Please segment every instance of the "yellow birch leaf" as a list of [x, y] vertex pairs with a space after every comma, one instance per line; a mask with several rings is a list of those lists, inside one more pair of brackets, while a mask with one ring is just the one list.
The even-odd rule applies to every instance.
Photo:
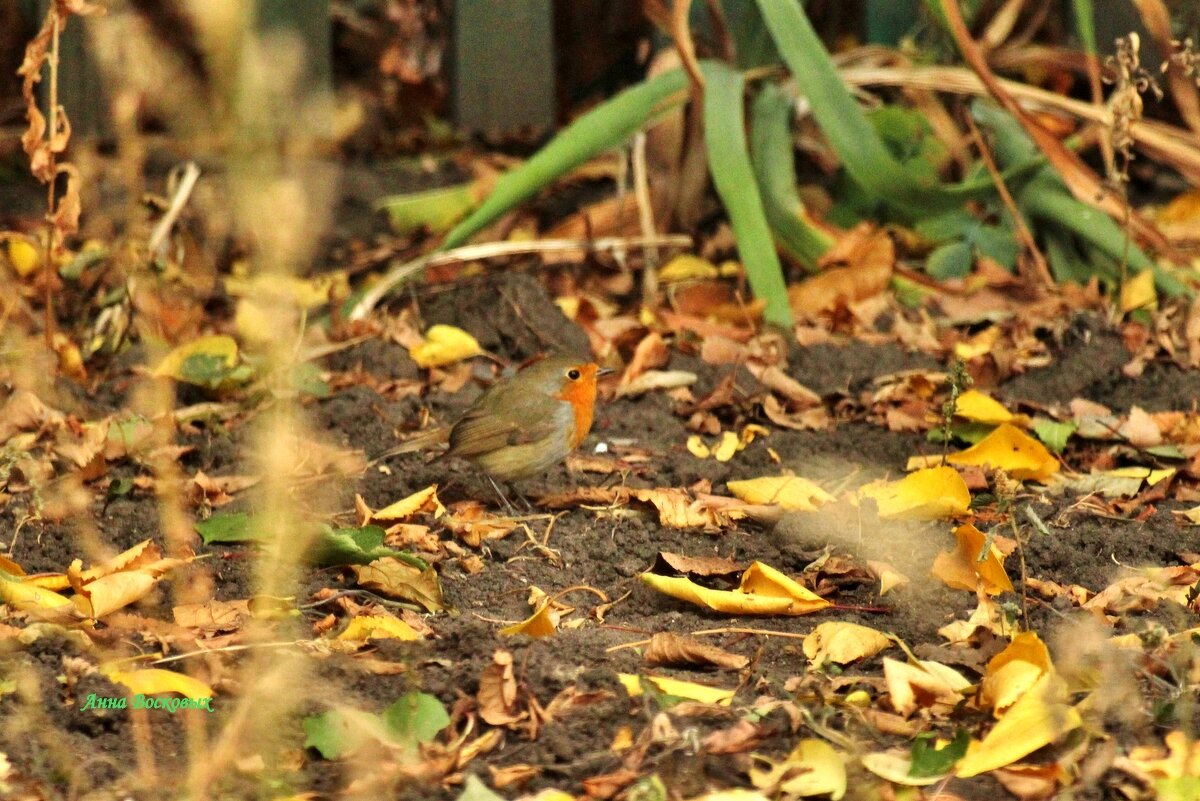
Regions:
[[680, 254], [672, 259], [658, 271], [659, 281], [664, 284], [668, 284], [691, 280], [709, 280], [717, 278], [719, 274], [718, 269], [712, 262], [697, 256], [689, 254]]
[[1121, 309], [1124, 314], [1139, 309], [1152, 309], [1157, 308], [1157, 297], [1154, 282], [1153, 271], [1145, 270], [1125, 282], [1121, 288]]
[[771, 766], [766, 770], [752, 768], [750, 772], [751, 783], [761, 789], [775, 790], [784, 797], [828, 796], [833, 801], [837, 801], [843, 797], [847, 788], [847, 780], [844, 757], [824, 740], [809, 738], [801, 740], [787, 757], [778, 762], [756, 755], [757, 759]]
[[1059, 463], [1041, 443], [1009, 424], [1002, 424], [982, 440], [970, 448], [948, 456], [946, 460], [949, 464], [979, 466], [989, 466], [995, 469], [1002, 469], [1015, 479], [1044, 481], [1061, 469]]
[[329, 302], [331, 289], [335, 296], [345, 296], [349, 291], [348, 277], [344, 271], [333, 271], [306, 278], [273, 273], [257, 273], [249, 277], [231, 276], [225, 279], [224, 286], [229, 295], [241, 298], [254, 298], [260, 301], [285, 300], [301, 308], [310, 309], [324, 305]]
[[540, 638], [551, 636], [557, 632], [559, 621], [564, 611], [562, 608], [556, 608], [547, 598], [530, 617], [516, 624], [501, 628], [499, 632], [501, 636], [514, 636], [518, 634], [525, 634], [534, 638]]
[[29, 276], [41, 266], [41, 257], [39, 247], [27, 238], [15, 233], [7, 233], [2, 238], [6, 240], [6, 249], [9, 262], [19, 277], [24, 278]]
[[178, 672], [155, 668], [126, 671], [117, 669], [114, 665], [100, 667], [100, 672], [113, 682], [123, 685], [135, 694], [154, 695], [165, 693], [176, 693], [192, 699], [212, 698], [214, 694], [212, 689], [202, 681]]
[[718, 688], [685, 681], [661, 677], [622, 674], [618, 674], [619, 680], [631, 697], [638, 697], [643, 693], [642, 681], [649, 681], [663, 694], [703, 703], [729, 706], [736, 693], [735, 689]]
[[167, 377], [179, 380], [187, 380], [182, 370], [183, 366], [188, 359], [194, 356], [204, 356], [222, 360], [225, 368], [233, 368], [237, 362], [238, 348], [236, 341], [228, 335], [207, 335], [177, 347], [168, 354], [151, 373], [154, 377]]
[[689, 451], [692, 455], [700, 459], [706, 459], [712, 454], [709, 448], [704, 442], [702, 438], [698, 435], [693, 435], [688, 438], [686, 445]]
[[363, 520], [363, 525], [372, 522], [394, 522], [403, 521], [419, 513], [432, 514], [434, 518], [439, 518], [447, 512], [437, 496], [437, 485], [434, 484], [395, 502], [380, 510], [371, 513], [367, 520]]
[[642, 573], [641, 580], [653, 589], [674, 598], [688, 602], [730, 615], [791, 615], [793, 600], [786, 597], [772, 597], [753, 595], [737, 591], [724, 591], [710, 589], [697, 584], [684, 577], [670, 577], [649, 573]]
[[863, 486], [859, 495], [875, 499], [880, 518], [918, 519], [927, 520], [948, 518], [966, 514], [970, 503], [970, 494], [965, 482], [956, 469], [943, 466], [918, 470], [895, 482], [877, 482]]
[[985, 535], [970, 523], [957, 527], [954, 532], [957, 543], [956, 550], [940, 552], [936, 558], [931, 573], [950, 587], [975, 591], [980, 582], [988, 595], [996, 595], [1014, 588], [1003, 567], [1003, 556], [993, 543], [984, 555]]
[[792, 614], [805, 614], [831, 606], [830, 602], [806, 589], [803, 585], [787, 576], [778, 570], [760, 561], [754, 561], [743, 574], [739, 586], [739, 592], [761, 597], [786, 598], [792, 600]]
[[335, 639], [349, 641], [364, 642], [370, 639], [396, 639], [407, 641], [422, 639], [419, 633], [404, 621], [391, 615], [377, 614], [355, 616], [343, 631]]
[[909, 583], [909, 578], [890, 564], [883, 561], [867, 560], [868, 569], [880, 582], [879, 597], [887, 595], [892, 589]]
[[425, 333], [423, 341], [410, 347], [409, 353], [418, 366], [423, 368], [438, 367], [455, 363], [482, 353], [482, 349], [476, 339], [464, 330], [453, 326], [438, 324], [429, 328]]
[[996, 425], [1014, 422], [1017, 418], [1000, 403], [986, 394], [976, 390], [969, 390], [964, 392], [956, 399], [954, 412], [956, 416], [975, 422]]
[[6, 572], [0, 572], [0, 601], [18, 610], [36, 612], [51, 612], [70, 613], [73, 609], [72, 600], [53, 591], [13, 577]]
[[1067, 702], [1067, 685], [1064, 679], [1051, 671], [1046, 673], [1013, 704], [982, 741], [973, 741], [954, 771], [959, 778], [967, 778], [1011, 764], [1042, 747], [1055, 742], [1068, 732], [1081, 725], [1082, 720], [1078, 711]]
[[713, 456], [719, 462], [729, 462], [741, 447], [739, 436], [731, 431], [726, 431], [722, 433], [721, 440], [713, 450]]
[[1130, 751], [1128, 758], [1136, 767], [1152, 778], [1161, 779], [1172, 779], [1188, 776], [1200, 776], [1200, 740], [1193, 740], [1181, 731], [1173, 731], [1165, 735], [1164, 742], [1168, 752], [1165, 757], [1160, 748], [1152, 746], [1137, 746]]
[[954, 354], [963, 361], [970, 361], [975, 358], [986, 355], [991, 352], [1002, 333], [1000, 326], [992, 325], [966, 340], [954, 344]]
[[806, 479], [794, 476], [773, 476], [727, 482], [728, 489], [737, 498], [750, 504], [775, 504], [789, 510], [814, 511], [818, 506], [836, 499], [818, 485]]
[[1111, 476], [1121, 478], [1140, 478], [1149, 486], [1153, 486], [1163, 480], [1171, 477], [1178, 471], [1174, 468], [1153, 469], [1140, 466], [1130, 466], [1102, 472], [1094, 475]]
[[893, 645], [892, 641], [884, 634], [871, 628], [857, 624], [839, 621], [829, 621], [819, 625], [803, 640], [803, 650], [815, 670], [827, 662], [843, 665], [854, 661], [872, 656]]
[[1022, 632], [1015, 636], [1010, 644], [988, 662], [985, 676], [981, 684], [980, 702], [991, 707], [997, 719], [1032, 687], [1043, 675], [1053, 669], [1047, 648], [1035, 632]]

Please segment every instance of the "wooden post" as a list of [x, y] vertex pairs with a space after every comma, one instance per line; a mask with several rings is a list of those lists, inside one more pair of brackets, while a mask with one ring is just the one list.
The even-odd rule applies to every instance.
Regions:
[[453, 117], [457, 125], [472, 131], [503, 133], [529, 127], [548, 128], [555, 123], [555, 87], [552, 3], [548, 0], [456, 0], [453, 13], [453, 74], [451, 86]]

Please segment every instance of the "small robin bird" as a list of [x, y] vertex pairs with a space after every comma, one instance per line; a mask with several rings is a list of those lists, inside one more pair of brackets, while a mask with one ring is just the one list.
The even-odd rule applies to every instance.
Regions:
[[448, 437], [449, 447], [444, 455], [467, 459], [483, 470], [490, 479], [512, 482], [535, 476], [560, 462], [584, 440], [592, 426], [598, 378], [612, 371], [570, 356], [553, 356], [532, 364], [511, 377], [497, 383], [484, 392], [449, 430], [441, 429], [415, 437], [380, 457], [418, 450]]

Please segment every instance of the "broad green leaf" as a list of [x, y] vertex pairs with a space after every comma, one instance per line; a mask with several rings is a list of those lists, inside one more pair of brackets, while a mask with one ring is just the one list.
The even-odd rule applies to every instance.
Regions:
[[767, 82], [760, 90], [752, 108], [750, 147], [751, 159], [769, 224], [781, 248], [807, 268], [815, 268], [817, 260], [832, 245], [832, 238], [810, 221], [797, 191], [794, 169], [793, 140], [791, 130], [793, 99], [776, 84]]
[[419, 743], [429, 743], [450, 723], [450, 719], [443, 705], [435, 696], [420, 692], [410, 692], [400, 698], [383, 712], [382, 718], [391, 731], [401, 738]]
[[797, 0], [758, 0], [759, 9], [791, 74], [810, 103], [813, 115], [830, 145], [838, 155], [848, 173], [869, 192], [917, 220], [931, 211], [941, 211], [959, 207], [965, 199], [991, 196], [995, 191], [989, 180], [945, 187], [934, 181], [922, 180], [906, 169], [890, 152], [841, 79], [828, 54]]
[[461, 246], [473, 235], [502, 215], [531, 197], [554, 180], [602, 152], [620, 145], [659, 113], [686, 100], [686, 78], [682, 70], [672, 70], [624, 91], [582, 116], [562, 131], [525, 163], [499, 179], [493, 191], [475, 211], [450, 231], [442, 245], [443, 250]]
[[1052, 453], [1061, 454], [1065, 448], [1069, 437], [1078, 429], [1078, 424], [1072, 421], [1061, 422], [1039, 417], [1032, 420], [1032, 428], [1038, 438]]
[[417, 744], [430, 742], [451, 721], [438, 698], [425, 693], [412, 692], [403, 696], [379, 715], [352, 709], [340, 709], [307, 717], [302, 721], [306, 737], [303, 746], [314, 748], [326, 759], [339, 759], [352, 753], [365, 744], [372, 741], [408, 750], [414, 749]]
[[940, 279], [964, 277], [970, 273], [973, 262], [972, 248], [968, 243], [959, 240], [937, 247], [927, 258], [925, 269], [929, 275]]
[[368, 525], [360, 528], [341, 528], [335, 530], [328, 526], [324, 526], [310, 549], [308, 560], [315, 564], [326, 566], [349, 565], [353, 564], [364, 565], [382, 557], [394, 557], [423, 570], [429, 566], [424, 561], [406, 552], [383, 546], [385, 532], [380, 526]]
[[[1107, 214], [1075, 199], [1051, 167], [1046, 163], [1034, 144], [1011, 116], [989, 103], [977, 101], [972, 104], [971, 112], [979, 123], [993, 132], [995, 156], [1002, 165], [1009, 166], [1035, 159], [1042, 161], [1043, 165], [1030, 179], [1011, 187], [1018, 207], [1034, 221], [1071, 234], [1084, 244], [1093, 248], [1119, 264], [1125, 260], [1134, 273], [1149, 269], [1154, 271], [1156, 287], [1164, 293], [1174, 296], [1188, 293], [1187, 288], [1173, 275], [1162, 268], [1134, 243], [1127, 241], [1126, 232]], [[1050, 258], [1057, 278], [1063, 266], [1061, 251]], [[1093, 269], [1087, 277], [1097, 273]]]
[[719, 62], [707, 61], [701, 64], [705, 79], [704, 125], [709, 164], [716, 188], [729, 215], [743, 265], [755, 296], [766, 301], [764, 316], [770, 322], [790, 328], [793, 321], [782, 270], [750, 162], [745, 133], [743, 108], [744, 78], [741, 73]]
[[912, 761], [908, 776], [916, 777], [940, 776], [949, 772], [957, 761], [965, 755], [970, 741], [970, 736], [967, 730], [959, 728], [953, 741], [940, 748], [935, 747], [933, 732], [920, 734], [913, 743], [911, 756]]
[[402, 235], [426, 228], [435, 233], [446, 231], [473, 209], [476, 204], [474, 182], [398, 195], [387, 196], [377, 202], [376, 208], [384, 210], [388, 215], [393, 231]]
[[265, 541], [270, 536], [261, 518], [242, 513], [221, 513], [196, 523], [196, 529], [205, 544], [244, 542], [250, 541], [257, 542]]

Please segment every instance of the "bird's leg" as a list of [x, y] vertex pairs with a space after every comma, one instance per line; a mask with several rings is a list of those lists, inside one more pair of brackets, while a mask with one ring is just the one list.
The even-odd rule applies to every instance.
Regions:
[[486, 475], [487, 478], [499, 498], [501, 499], [509, 513], [515, 515], [516, 511], [496, 482], [490, 475]]

